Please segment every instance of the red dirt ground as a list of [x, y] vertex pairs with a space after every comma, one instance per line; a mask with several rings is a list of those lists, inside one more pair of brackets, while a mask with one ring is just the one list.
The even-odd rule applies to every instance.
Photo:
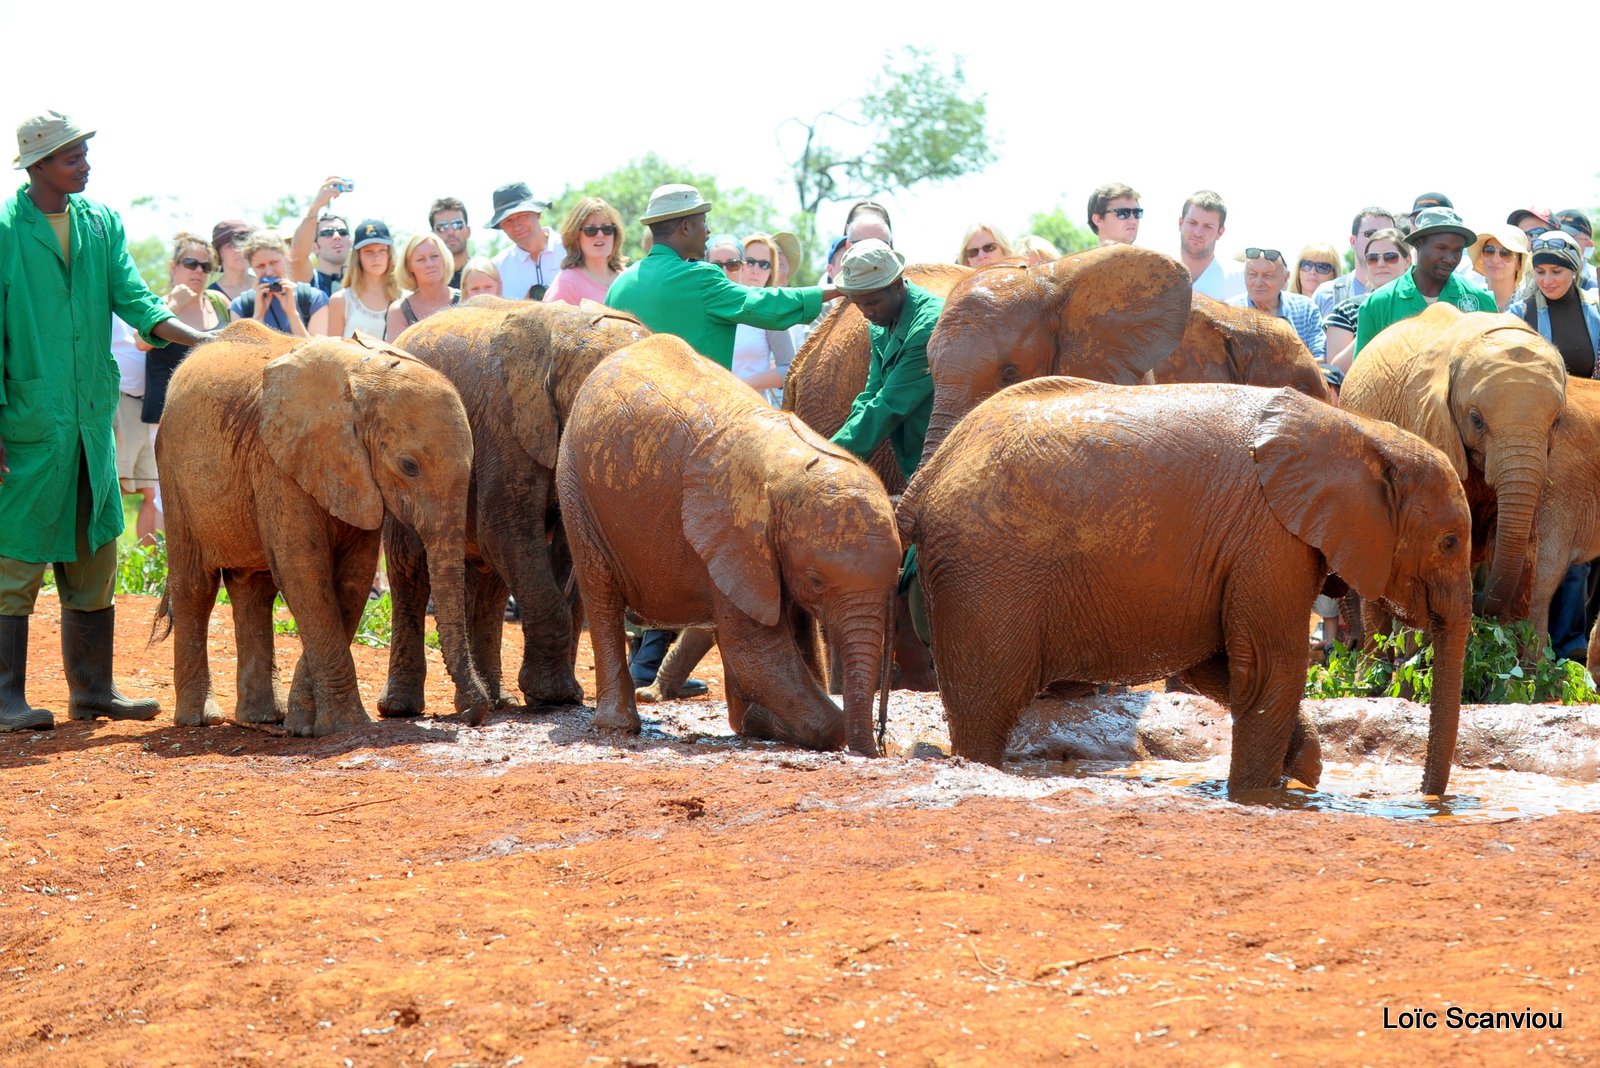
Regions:
[[[1597, 992], [1588, 973], [1600, 955], [1593, 817], [1574, 815], [1496, 824], [1415, 823], [1256, 808], [1001, 774], [959, 762], [897, 756], [875, 762], [710, 739], [601, 739], [576, 716], [533, 746], [525, 735], [549, 718], [509, 712], [475, 732], [454, 719], [380, 723], [354, 736], [306, 741], [238, 727], [172, 728], [171, 643], [145, 648], [154, 601], [121, 598], [117, 666], [124, 689], [161, 698], [168, 711], [153, 723], [83, 724], [65, 721], [55, 603], [42, 599], [32, 634], [30, 697], [59, 714], [54, 733], [0, 736], [0, 970], [0, 1062], [9, 1065], [610, 1065], [749, 1064], [1028, 1065], [1049, 1063], [1499, 1065], [1530, 1054], [1580, 1064], [1595, 1058]], [[1561, 1012], [1562, 1030], [1450, 1028], [1445, 1007]], [[233, 645], [227, 608], [217, 609], [213, 667], [222, 704], [231, 711]], [[357, 647], [369, 708], [383, 679], [385, 652]], [[1440, 1013], [1433, 1030], [1386, 1029], [1411, 1008]], [[964, 775], [992, 792], [942, 797]], [[451, 706], [435, 659], [429, 703]], [[281, 641], [286, 670], [298, 646]]]

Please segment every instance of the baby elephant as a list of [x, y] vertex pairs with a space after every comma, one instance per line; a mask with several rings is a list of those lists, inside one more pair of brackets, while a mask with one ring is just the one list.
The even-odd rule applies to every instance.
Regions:
[[1292, 390], [1223, 385], [1117, 387], [1057, 376], [1009, 387], [974, 409], [916, 474], [899, 507], [901, 537], [917, 544], [940, 687], [956, 753], [999, 766], [1010, 731], [1033, 695], [1054, 684], [1141, 683], [1181, 672], [1188, 685], [1232, 709], [1233, 725], [1229, 794], [1278, 786], [1285, 772], [1315, 786], [1321, 767], [1314, 731], [1299, 712], [1308, 662], [1307, 619], [1330, 570], [1413, 626], [1430, 628], [1435, 647], [1434, 692], [1424, 792], [1444, 791], [1455, 746], [1463, 659], [1471, 612], [1468, 509], [1459, 481], [1442, 453], [1389, 424], [1355, 417]]
[[[625, 649], [623, 611], [662, 628], [714, 625], [725, 668], [730, 725], [740, 734], [820, 749], [848, 748], [876, 756], [870, 706], [882, 672], [888, 617], [902, 553], [888, 496], [870, 468], [817, 435], [791, 414], [772, 409], [756, 392], [673, 336], [660, 334], [623, 349], [600, 363], [580, 388], [561, 441], [557, 469], [558, 494], [594, 647], [598, 692], [596, 726], [638, 732], [640, 727]], [[818, 679], [817, 619], [843, 653], [844, 713], [830, 700]]]
[[[248, 320], [234, 324], [186, 360], [173, 377], [156, 445], [167, 514], [169, 574], [161, 611], [175, 632], [174, 672], [178, 725], [217, 724], [223, 715], [212, 696], [207, 651], [208, 623], [221, 579], [230, 595], [238, 639], [237, 719], [241, 722], [284, 722], [294, 734], [319, 736], [367, 723], [349, 649], [374, 577], [385, 513], [417, 532], [428, 549], [446, 664], [457, 685], [457, 706], [470, 709], [475, 724], [487, 713], [489, 697], [471, 662], [464, 620], [464, 535], [472, 441], [462, 403], [446, 378], [401, 351], [358, 333], [354, 340], [290, 338]], [[280, 589], [298, 624], [303, 650], [287, 702], [279, 687], [273, 652], [273, 599]]]

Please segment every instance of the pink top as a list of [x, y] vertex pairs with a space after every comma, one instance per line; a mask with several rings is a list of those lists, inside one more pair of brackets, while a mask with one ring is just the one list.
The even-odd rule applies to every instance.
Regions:
[[561, 270], [543, 297], [544, 302], [565, 302], [577, 307], [584, 298], [604, 304], [608, 288], [597, 284], [580, 268], [566, 268]]

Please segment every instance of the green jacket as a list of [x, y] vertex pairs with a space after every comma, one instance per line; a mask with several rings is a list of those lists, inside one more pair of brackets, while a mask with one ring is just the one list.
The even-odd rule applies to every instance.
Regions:
[[651, 332], [676, 334], [698, 352], [731, 370], [736, 325], [742, 323], [766, 329], [784, 329], [816, 318], [821, 313], [821, 289], [817, 287], [791, 288], [751, 288], [728, 281], [724, 271], [704, 261], [685, 261], [670, 247], [655, 245], [649, 254], [618, 277], [607, 292], [606, 305], [635, 315]]
[[907, 296], [899, 318], [892, 329], [869, 325], [871, 360], [866, 386], [853, 403], [849, 418], [830, 440], [865, 460], [884, 439], [889, 439], [903, 475], [909, 480], [919, 464], [931, 412], [934, 391], [927, 360], [927, 344], [946, 301], [914, 283], [906, 282]]
[[70, 195], [70, 272], [49, 222], [22, 190], [0, 205], [0, 434], [11, 470], [0, 487], [0, 556], [36, 563], [76, 560], [76, 496], [80, 445], [87, 462], [94, 505], [87, 535], [91, 552], [117, 537], [124, 524], [115, 460], [113, 422], [119, 398], [120, 374], [110, 350], [111, 314], [116, 313], [156, 346], [164, 345], [149, 332], [173, 314], [143, 283], [128, 253], [122, 222], [115, 212], [80, 195]]
[[[1414, 266], [1400, 277], [1380, 287], [1368, 296], [1359, 311], [1353, 359], [1380, 331], [1396, 322], [1418, 315], [1427, 308], [1428, 303], [1414, 284]], [[1494, 312], [1498, 309], [1492, 293], [1469, 283], [1456, 273], [1452, 275], [1440, 292], [1439, 301], [1452, 304], [1466, 312], [1479, 311]]]

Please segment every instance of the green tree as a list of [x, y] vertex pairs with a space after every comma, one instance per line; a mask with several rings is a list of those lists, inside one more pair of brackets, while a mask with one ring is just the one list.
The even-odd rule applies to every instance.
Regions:
[[292, 230], [304, 216], [311, 200], [307, 195], [285, 194], [270, 205], [261, 213], [262, 225], [269, 228], [274, 228], [287, 223], [286, 229]]
[[1064, 209], [1059, 206], [1049, 213], [1035, 213], [1029, 220], [1027, 232], [1046, 239], [1064, 255], [1095, 247], [1098, 241], [1092, 232], [1073, 223]]
[[685, 167], [665, 161], [654, 153], [649, 153], [615, 170], [591, 180], [567, 187], [558, 197], [543, 222], [556, 230], [566, 215], [584, 196], [599, 196], [616, 208], [624, 220], [624, 253], [632, 262], [642, 254], [642, 239], [645, 228], [637, 221], [646, 211], [652, 190], [659, 185], [677, 183], [693, 185], [713, 206], [708, 223], [712, 234], [728, 232], [742, 237], [752, 232], [781, 228], [781, 220], [776, 209], [766, 198], [741, 187], [721, 189], [713, 176], [694, 173]]
[[171, 286], [169, 269], [170, 241], [153, 236], [128, 241], [127, 249], [146, 285], [156, 294], [165, 295]]
[[795, 218], [808, 263], [816, 243], [815, 214], [823, 202], [851, 200], [959, 177], [984, 167], [996, 159], [988, 132], [985, 95], [968, 91], [960, 57], [944, 62], [926, 50], [909, 47], [886, 56], [882, 72], [858, 99], [817, 115], [808, 123], [796, 118], [780, 126], [780, 136], [790, 127], [796, 128], [802, 142], [793, 159], [792, 172], [800, 213]]

